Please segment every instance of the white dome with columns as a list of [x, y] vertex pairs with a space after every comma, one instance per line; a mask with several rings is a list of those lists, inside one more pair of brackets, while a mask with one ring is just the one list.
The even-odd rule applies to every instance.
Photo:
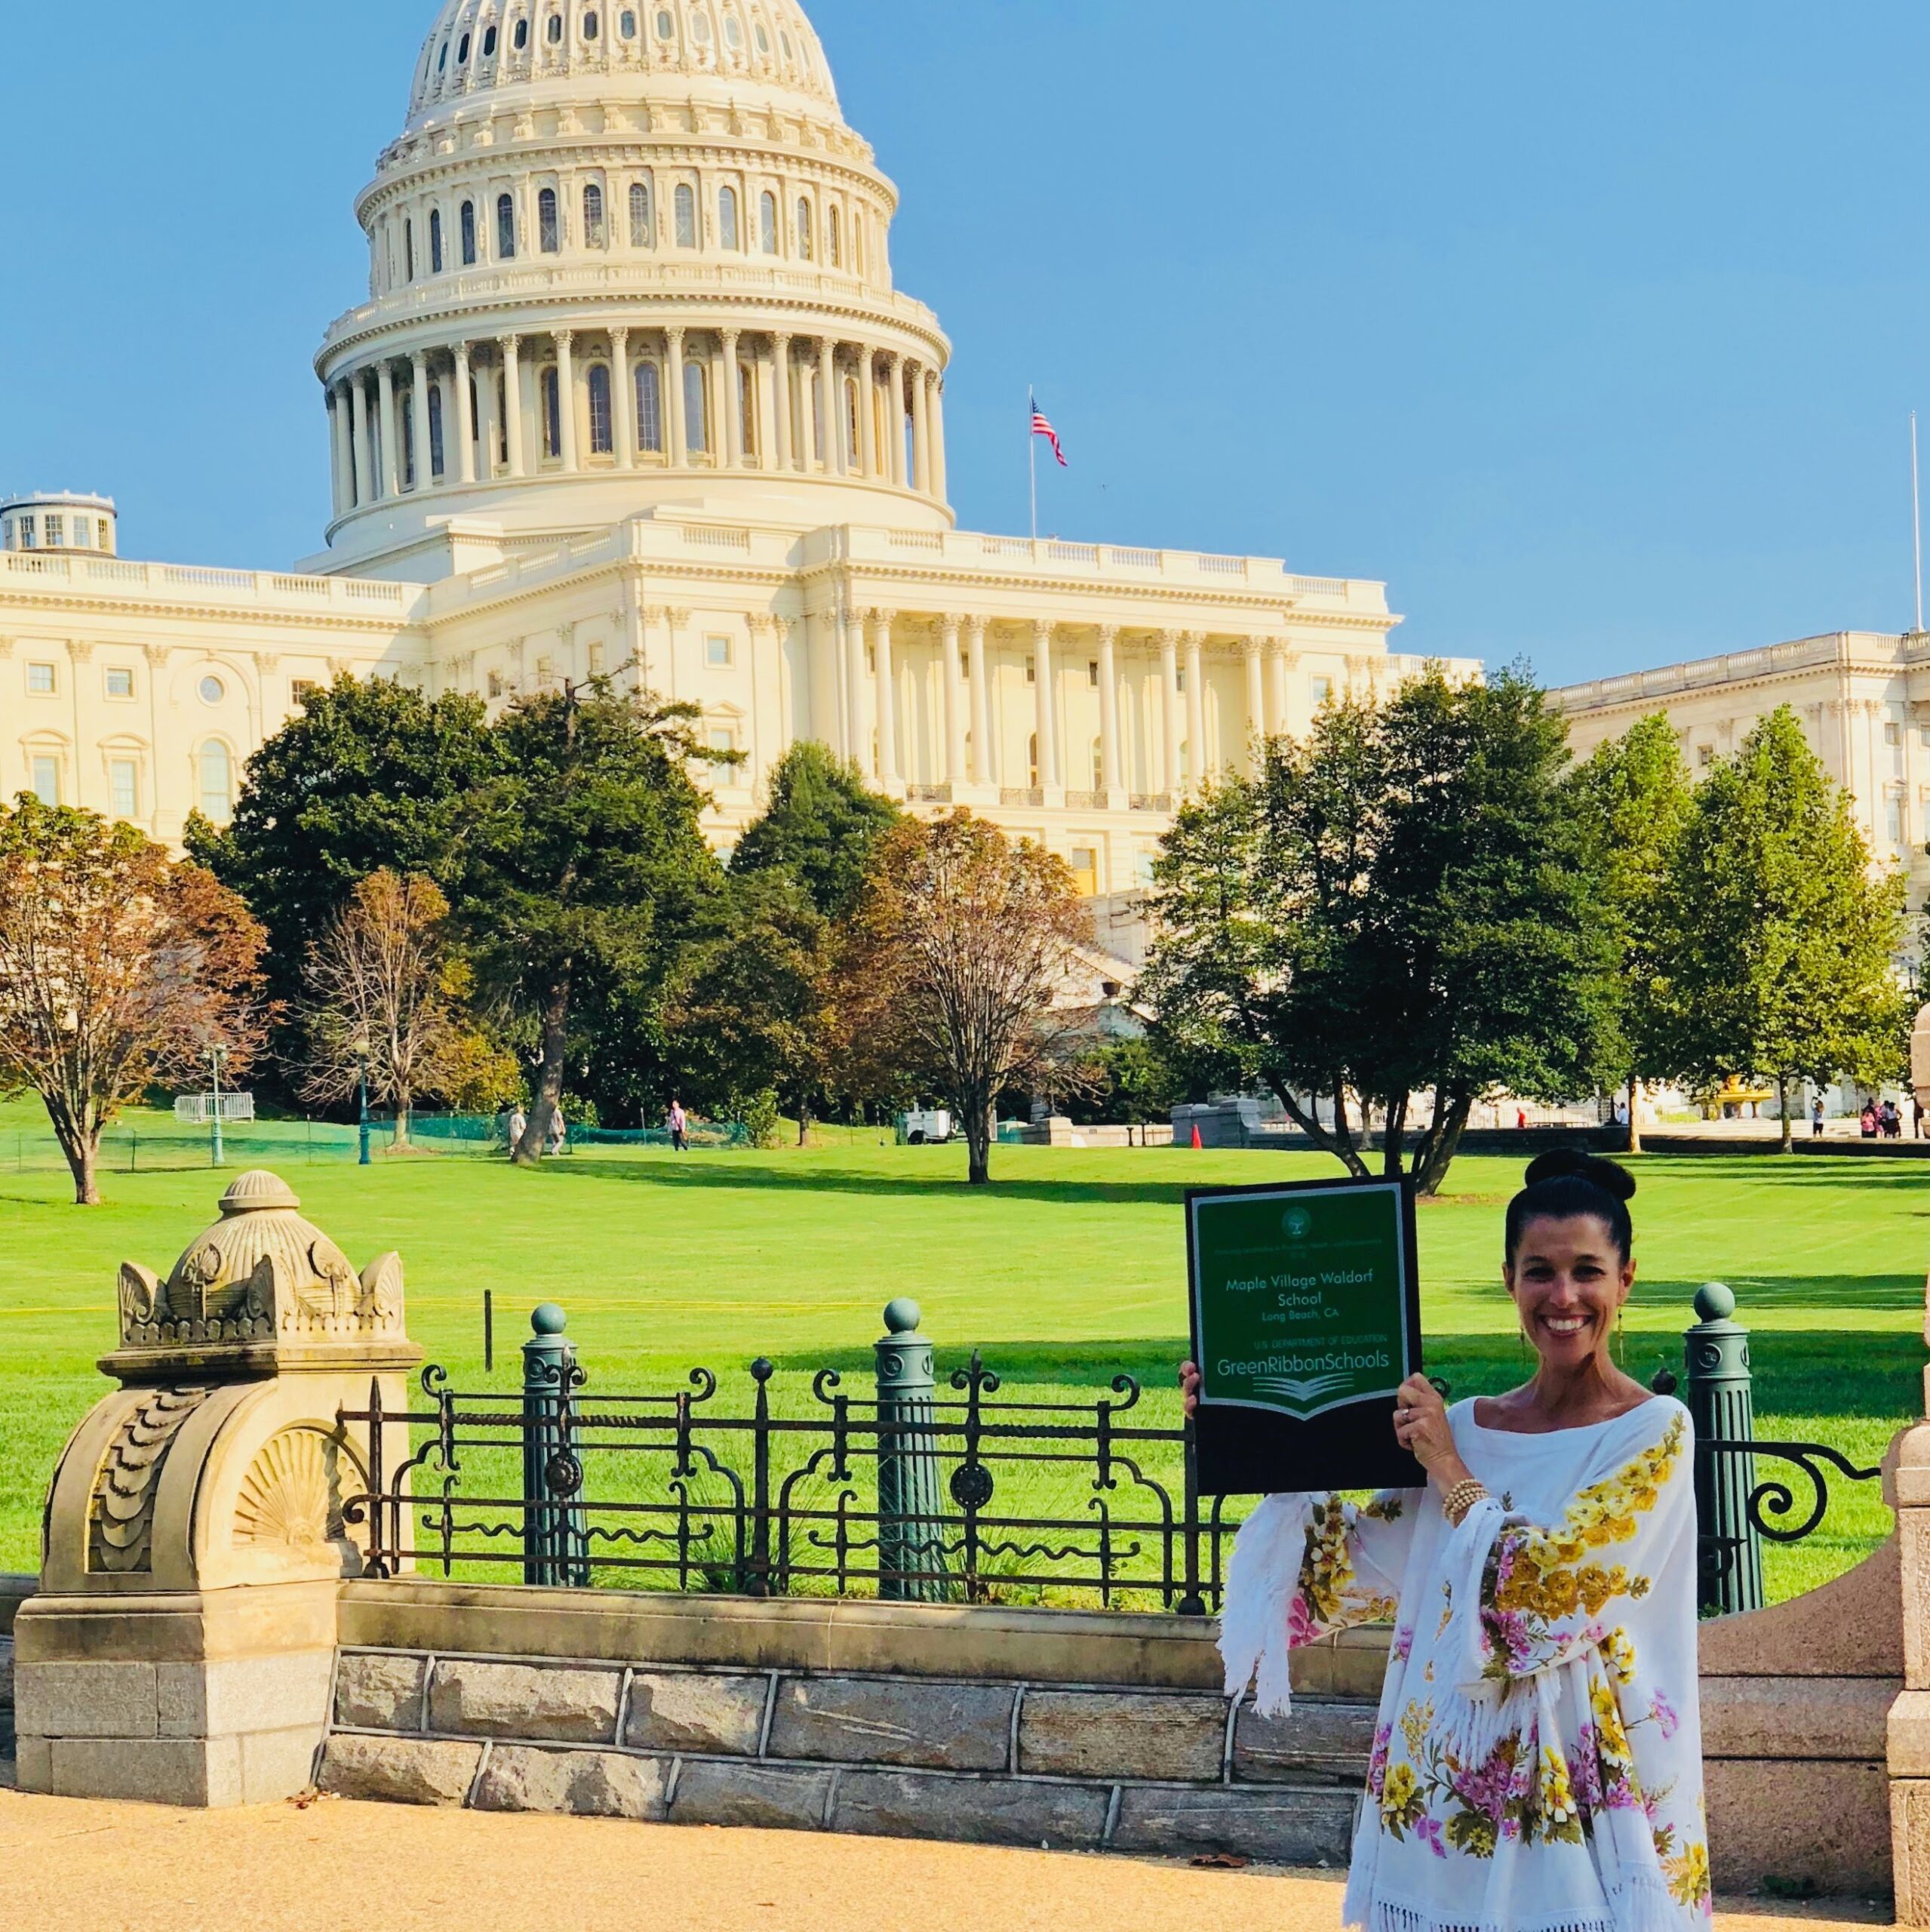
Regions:
[[948, 528], [941, 380], [950, 348], [930, 311], [893, 289], [888, 242], [897, 193], [841, 116], [822, 46], [791, 0], [667, 0], [634, 7], [597, 0], [446, 0], [418, 63], [409, 122], [357, 205], [371, 249], [370, 300], [333, 325], [316, 361], [331, 408], [335, 511], [330, 547], [343, 568], [416, 574], [410, 558], [455, 518], [494, 525], [510, 537], [603, 528], [664, 506], [716, 512], [804, 530], [848, 522]]

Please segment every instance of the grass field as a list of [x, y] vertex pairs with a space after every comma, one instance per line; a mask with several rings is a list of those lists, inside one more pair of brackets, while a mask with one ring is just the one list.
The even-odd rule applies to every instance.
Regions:
[[[492, 1289], [498, 1311], [497, 1387], [513, 1387], [529, 1308], [558, 1300], [598, 1389], [662, 1388], [699, 1361], [717, 1371], [734, 1406], [748, 1401], [748, 1361], [767, 1354], [791, 1386], [821, 1364], [865, 1371], [887, 1300], [914, 1295], [947, 1369], [980, 1346], [1010, 1393], [1093, 1392], [1121, 1368], [1148, 1383], [1147, 1409], [1163, 1422], [1177, 1416], [1171, 1367], [1185, 1346], [1183, 1192], [1188, 1186], [1331, 1175], [1319, 1157], [1165, 1149], [1088, 1152], [999, 1147], [989, 1192], [963, 1187], [962, 1151], [880, 1148], [858, 1137], [828, 1148], [675, 1157], [653, 1151], [577, 1156], [527, 1174], [490, 1161], [422, 1157], [354, 1168], [338, 1129], [317, 1149], [299, 1129], [235, 1136], [229, 1165], [277, 1164], [358, 1266], [390, 1247], [405, 1259], [410, 1333], [466, 1388], [483, 1386], [481, 1299]], [[1738, 1156], [1643, 1159], [1636, 1207], [1642, 1275], [1626, 1327], [1626, 1364], [1643, 1379], [1679, 1357], [1695, 1286], [1709, 1278], [1728, 1281], [1753, 1331], [1759, 1434], [1823, 1440], [1868, 1465], [1921, 1407], [1922, 1284], [1930, 1233], [1930, 1177], [1913, 1164]], [[41, 1121], [17, 1103], [0, 1109], [0, 1570], [32, 1568], [45, 1481], [64, 1435], [105, 1386], [92, 1364], [115, 1341], [115, 1270], [124, 1257], [164, 1271], [211, 1215], [224, 1177], [198, 1169], [109, 1174], [107, 1206], [84, 1212], [69, 1205], [63, 1171], [35, 1155]], [[1520, 1380], [1526, 1363], [1497, 1275], [1503, 1204], [1519, 1177], [1517, 1162], [1467, 1157], [1419, 1223], [1429, 1367], [1467, 1395]], [[1837, 1572], [1871, 1548], [1889, 1527], [1873, 1485], [1841, 1490], [1823, 1531], [1794, 1551], [1771, 1551], [1772, 1593], [1784, 1596]]]

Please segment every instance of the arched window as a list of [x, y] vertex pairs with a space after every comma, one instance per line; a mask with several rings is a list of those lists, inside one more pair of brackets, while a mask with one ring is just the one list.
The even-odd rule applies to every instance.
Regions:
[[708, 17], [700, 8], [693, 9], [691, 17], [691, 38], [699, 47], [708, 47], [711, 39], [711, 29]]
[[739, 414], [743, 456], [747, 459], [755, 459], [758, 453], [758, 441], [755, 386], [751, 365], [740, 361], [738, 366], [739, 398]]
[[707, 384], [703, 364], [694, 359], [686, 363], [684, 372], [685, 438], [687, 450], [693, 454], [706, 454], [709, 449]]
[[828, 440], [826, 432], [825, 411], [827, 399], [825, 394], [821, 370], [813, 368], [809, 377], [813, 430], [814, 454], [821, 463], [826, 460]]
[[556, 254], [560, 249], [558, 195], [553, 189], [545, 188], [538, 194], [539, 247], [542, 253]]
[[429, 396], [429, 423], [431, 472], [432, 475], [446, 475], [447, 466], [444, 451], [443, 396], [440, 383], [432, 383]]
[[439, 209], [432, 211], [429, 222], [431, 273], [439, 275], [444, 270], [443, 226], [441, 214]]
[[720, 191], [719, 202], [720, 246], [727, 251], [738, 252], [740, 247], [738, 196], [734, 187], [726, 186]]
[[559, 460], [562, 454], [562, 401], [558, 371], [553, 365], [542, 371], [542, 392], [543, 401], [543, 443], [545, 455]]
[[650, 191], [647, 184], [639, 182], [632, 183], [628, 193], [630, 245], [638, 249], [653, 246]]
[[658, 37], [661, 42], [669, 42], [675, 38], [675, 23], [672, 14], [668, 8], [659, 9], [656, 17], [656, 30]]
[[563, 38], [564, 22], [561, 13], [552, 12], [547, 23], [547, 39], [552, 46], [561, 45]]
[[635, 40], [638, 29], [638, 18], [635, 11], [632, 8], [625, 8], [619, 16], [619, 32], [622, 38], [627, 42]]
[[232, 760], [226, 745], [216, 740], [204, 743], [197, 758], [200, 808], [202, 814], [216, 825], [226, 824], [232, 815]]
[[775, 256], [779, 251], [778, 205], [775, 193], [766, 192], [761, 197], [761, 229], [763, 252]]
[[529, 23], [527, 18], [519, 18], [516, 22], [514, 35], [514, 46], [518, 51], [527, 48], [529, 37]]
[[661, 378], [657, 365], [653, 361], [640, 361], [635, 371], [635, 402], [638, 446], [641, 451], [661, 454], [664, 450]]
[[842, 248], [842, 226], [840, 211], [834, 207], [830, 211], [828, 226], [828, 263], [834, 268], [841, 266]]
[[415, 252], [413, 220], [405, 219], [404, 225], [404, 281], [412, 282], [415, 278]]
[[695, 191], [688, 183], [680, 183], [676, 188], [675, 198], [676, 241], [680, 248], [693, 248], [696, 246]]
[[516, 255], [515, 211], [513, 196], [506, 192], [499, 195], [496, 205], [496, 254], [499, 260], [512, 260]]
[[727, 44], [733, 53], [741, 54], [743, 46], [743, 35], [741, 24], [734, 12], [727, 11], [724, 21], [724, 36]]
[[600, 30], [600, 21], [598, 14], [595, 10], [585, 12], [582, 23], [582, 35], [585, 42], [594, 42], [598, 38]]
[[844, 384], [844, 432], [847, 468], [856, 469], [860, 449], [859, 387], [856, 378], [847, 377]]
[[460, 210], [460, 238], [461, 260], [463, 266], [474, 266], [477, 259], [477, 230], [475, 204], [472, 202], [464, 202]]
[[465, 32], [462, 36], [458, 48], [457, 61], [459, 66], [466, 64], [469, 60], [472, 43], [472, 37], [469, 32]]
[[416, 469], [417, 429], [413, 396], [401, 398], [399, 411], [401, 446], [401, 481], [404, 488], [417, 488]]
[[588, 380], [591, 451], [595, 455], [610, 455], [614, 450], [611, 398], [610, 372], [607, 365], [599, 362], [590, 365]]
[[813, 224], [811, 206], [808, 198], [801, 197], [797, 205], [797, 250], [799, 258], [807, 261], [813, 259]]
[[483, 57], [486, 59], [493, 57], [496, 53], [498, 43], [498, 29], [493, 24], [485, 30], [482, 49]]
[[583, 196], [583, 211], [585, 245], [599, 250], [606, 245], [604, 192], [599, 184], [590, 183], [585, 187]]

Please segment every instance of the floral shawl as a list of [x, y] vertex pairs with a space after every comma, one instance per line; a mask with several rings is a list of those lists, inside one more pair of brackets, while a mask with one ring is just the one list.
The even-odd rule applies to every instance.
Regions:
[[1230, 1570], [1221, 1641], [1230, 1696], [1254, 1684], [1262, 1712], [1286, 1712], [1289, 1650], [1355, 1624], [1396, 1625], [1352, 1863], [1345, 1924], [1363, 1932], [1689, 1932], [1711, 1911], [1697, 1694], [1696, 1531], [1690, 1418], [1679, 1402], [1657, 1397], [1612, 1422], [1528, 1436], [1481, 1427], [1466, 1401], [1449, 1417], [1461, 1457], [1492, 1495], [1450, 1530], [1437, 1489], [1385, 1494], [1361, 1506], [1322, 1494], [1270, 1497], [1241, 1531]]

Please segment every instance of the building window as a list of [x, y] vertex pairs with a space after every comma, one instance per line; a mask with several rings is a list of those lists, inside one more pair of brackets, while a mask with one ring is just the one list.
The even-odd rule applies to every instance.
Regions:
[[555, 189], [546, 188], [540, 191], [538, 199], [539, 244], [541, 252], [553, 254], [560, 251], [560, 239], [558, 198]]
[[1328, 703], [1332, 697], [1332, 683], [1329, 677], [1316, 675], [1309, 678], [1310, 694], [1313, 707], [1317, 710]]
[[607, 365], [598, 362], [590, 366], [588, 380], [591, 448], [592, 454], [608, 455], [613, 454], [613, 426], [612, 414], [610, 372]]
[[733, 662], [733, 643], [729, 635], [708, 635], [705, 641], [706, 663], [712, 667], [730, 668]]
[[499, 672], [492, 670], [487, 675], [487, 695], [492, 699], [500, 698], [504, 694], [504, 682]]
[[666, 42], [672, 41], [675, 36], [675, 23], [672, 15], [668, 9], [660, 9], [656, 16], [656, 31], [659, 40]]
[[211, 706], [219, 705], [226, 697], [225, 685], [218, 676], [211, 675], [202, 678], [198, 687], [198, 694], [204, 703]]
[[27, 689], [29, 694], [51, 695], [56, 692], [56, 666], [51, 663], [30, 663], [27, 667]]
[[496, 52], [498, 42], [498, 29], [493, 24], [485, 30], [482, 51], [484, 59], [493, 57]]
[[650, 191], [647, 185], [641, 182], [632, 184], [629, 192], [630, 244], [633, 248], [646, 248], [653, 246]]
[[847, 377], [844, 386], [845, 457], [847, 467], [855, 467], [858, 460], [860, 443], [859, 400], [858, 384], [855, 377]]
[[477, 258], [477, 233], [475, 205], [471, 202], [464, 202], [460, 210], [460, 245], [462, 263], [465, 266], [475, 266]]
[[444, 448], [444, 409], [441, 386], [439, 383], [432, 384], [429, 390], [428, 408], [431, 473], [438, 476], [447, 473], [447, 466]]
[[627, 42], [635, 39], [638, 27], [638, 17], [634, 9], [624, 9], [619, 17], [619, 32], [622, 38]]
[[105, 694], [109, 699], [131, 699], [134, 695], [134, 673], [131, 669], [122, 667], [109, 667], [105, 673]]
[[1089, 688], [1097, 689], [1099, 685], [1099, 665], [1096, 660], [1091, 660], [1088, 665]]
[[740, 248], [738, 195], [734, 188], [727, 186], [721, 190], [719, 199], [720, 245], [725, 251], [738, 252]]
[[601, 250], [606, 245], [604, 193], [601, 186], [592, 183], [585, 187], [583, 198], [584, 222], [586, 246]]
[[469, 60], [472, 44], [472, 35], [466, 31], [463, 35], [459, 45], [457, 58], [459, 66], [466, 64]]
[[49, 756], [35, 756], [31, 761], [32, 789], [41, 804], [48, 807], [58, 807], [61, 802], [58, 758]]
[[841, 220], [839, 211], [834, 206], [828, 213], [827, 236], [829, 266], [835, 268], [841, 266], [842, 243]]
[[559, 371], [553, 365], [542, 371], [542, 380], [544, 454], [552, 458], [560, 458], [562, 454], [561, 426], [562, 423]]
[[1083, 897], [1091, 897], [1098, 892], [1098, 862], [1096, 849], [1090, 848], [1074, 848], [1068, 854], [1069, 867], [1074, 875], [1075, 884]]
[[19, 547], [24, 550], [34, 549], [36, 546], [35, 518], [31, 515], [24, 515], [17, 518], [17, 527]]
[[1904, 842], [1904, 805], [1902, 798], [1893, 797], [1886, 801], [1886, 828], [1889, 841], [1893, 848], [1901, 848]]
[[707, 389], [705, 368], [700, 363], [694, 361], [686, 363], [684, 375], [686, 445], [691, 454], [701, 455], [708, 451]]
[[291, 693], [294, 703], [305, 706], [322, 688], [316, 680], [297, 678], [291, 681]]
[[413, 220], [405, 219], [404, 224], [404, 280], [412, 283], [416, 275]]
[[1102, 741], [1096, 737], [1093, 740], [1091, 749], [1092, 789], [1096, 793], [1105, 790], [1104, 766]]
[[739, 414], [743, 446], [742, 454], [747, 458], [755, 458], [758, 452], [758, 442], [755, 393], [751, 369], [748, 365], [740, 362], [738, 369], [739, 392]]
[[552, 13], [549, 17], [547, 25], [547, 38], [551, 45], [559, 45], [562, 42], [564, 22], [560, 13]]
[[635, 402], [639, 449], [661, 454], [664, 449], [661, 377], [656, 364], [646, 360], [638, 364], [635, 374]]
[[680, 248], [694, 248], [697, 245], [696, 227], [696, 206], [694, 190], [687, 183], [678, 185], [675, 195], [675, 244]]
[[797, 252], [800, 259], [808, 261], [813, 259], [813, 223], [811, 206], [808, 198], [801, 198], [797, 205]]
[[400, 408], [401, 442], [401, 483], [404, 488], [416, 488], [416, 430], [413, 396], [403, 398]]
[[496, 205], [496, 251], [498, 258], [505, 260], [515, 259], [516, 253], [515, 220], [513, 196], [506, 192], [499, 195]]
[[226, 744], [211, 740], [203, 746], [198, 755], [200, 808], [203, 815], [216, 825], [226, 823], [232, 815], [232, 759]]
[[1040, 785], [1040, 774], [1038, 758], [1038, 737], [1036, 732], [1029, 737], [1028, 743], [1028, 786], [1035, 790]]
[[1715, 752], [1713, 746], [1705, 745], [1698, 748], [1697, 762], [1698, 768], [1707, 769], [1712, 767], [1715, 761]]
[[514, 36], [514, 46], [518, 51], [527, 48], [529, 37], [529, 23], [526, 18], [519, 18], [515, 25]]
[[56, 549], [66, 547], [66, 528], [64, 515], [48, 513], [44, 518], [46, 547]]
[[766, 254], [776, 255], [779, 252], [779, 241], [777, 198], [773, 192], [766, 192], [760, 197], [761, 248]]
[[712, 728], [708, 734], [708, 747], [712, 752], [733, 758], [737, 749], [735, 731], [729, 728]]
[[110, 760], [109, 771], [112, 810], [118, 818], [132, 820], [138, 814], [137, 767], [134, 761], [126, 759]]
[[727, 44], [734, 53], [741, 53], [743, 45], [743, 35], [741, 24], [734, 13], [726, 12], [724, 31]]
[[431, 269], [433, 275], [440, 275], [444, 269], [443, 226], [440, 210], [432, 210], [429, 222]]
[[594, 11], [589, 11], [584, 14], [582, 29], [583, 38], [587, 42], [594, 42], [599, 37], [600, 23], [598, 14]]

